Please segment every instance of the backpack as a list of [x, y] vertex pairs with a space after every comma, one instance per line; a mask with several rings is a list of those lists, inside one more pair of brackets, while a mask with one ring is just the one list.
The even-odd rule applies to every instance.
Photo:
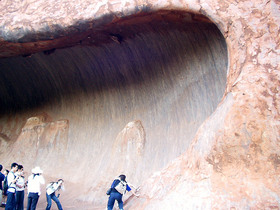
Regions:
[[[4, 180], [3, 187], [3, 192], [5, 196], [7, 193], [8, 187], [9, 189], [8, 180], [8, 175], [6, 175]], [[16, 178], [15, 174], [13, 172], [14, 178]], [[11, 187], [14, 188], [16, 187]], [[10, 171], [9, 173], [11, 173]]]
[[126, 189], [127, 183], [124, 181], [120, 180], [120, 182], [116, 185], [115, 189], [121, 194], [122, 194], [122, 195], [126, 193]]
[[5, 196], [7, 194], [8, 186], [8, 182], [7, 177], [6, 175], [3, 183], [3, 192]]
[[48, 195], [50, 195], [56, 191], [57, 189], [54, 188], [54, 183], [56, 182], [52, 182], [46, 187], [46, 191]]

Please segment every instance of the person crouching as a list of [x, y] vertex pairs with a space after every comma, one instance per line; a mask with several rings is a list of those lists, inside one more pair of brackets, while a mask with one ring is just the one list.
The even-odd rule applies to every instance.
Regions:
[[50, 210], [51, 209], [52, 201], [53, 199], [56, 204], [57, 204], [57, 208], [60, 210], [63, 210], [62, 206], [58, 198], [60, 194], [59, 193], [57, 197], [55, 194], [57, 190], [58, 192], [60, 189], [64, 190], [63, 183], [64, 182], [63, 179], [60, 179], [56, 182], [52, 182], [47, 186], [46, 191], [47, 205], [46, 210]]
[[109, 197], [107, 205], [107, 210], [112, 210], [114, 206], [115, 200], [117, 200], [119, 207], [120, 210], [123, 210], [123, 203], [122, 198], [126, 191], [131, 191], [133, 195], [139, 197], [139, 194], [135, 194], [131, 189], [130, 187], [132, 187], [135, 189], [135, 193], [136, 192], [140, 189], [135, 187], [131, 184], [128, 184], [126, 181], [126, 176], [122, 174], [118, 178], [114, 180], [108, 193], [107, 191], [107, 194], [109, 194]]

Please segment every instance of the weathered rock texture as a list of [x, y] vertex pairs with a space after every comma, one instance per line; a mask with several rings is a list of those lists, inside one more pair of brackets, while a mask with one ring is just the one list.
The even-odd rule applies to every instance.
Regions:
[[[47, 179], [65, 178], [68, 189], [61, 198], [66, 209], [104, 209], [107, 201], [105, 193], [113, 178], [121, 173], [125, 173], [131, 183], [142, 186], [140, 198], [125, 196], [125, 209], [279, 209], [279, 181], [279, 137], [280, 131], [279, 108], [279, 38], [279, 1], [220, 1], [216, 0], [188, 1], [68, 1], [1, 1], [0, 8], [0, 105], [1, 113], [0, 126], [1, 162], [6, 166], [15, 161], [22, 163], [27, 171], [37, 165], [41, 166]], [[42, 198], [39, 205], [45, 205]]]

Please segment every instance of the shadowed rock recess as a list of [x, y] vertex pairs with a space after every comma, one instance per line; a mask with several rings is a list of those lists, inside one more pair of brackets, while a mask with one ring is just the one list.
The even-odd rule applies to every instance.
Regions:
[[[0, 156], [3, 165], [8, 166], [13, 160], [25, 165], [26, 171], [37, 165], [43, 168], [47, 179], [63, 177], [69, 185], [77, 186], [65, 192], [68, 196], [60, 199], [69, 204], [68, 209], [80, 202], [88, 202], [93, 205], [104, 206], [107, 200], [105, 192], [113, 178], [121, 173], [125, 173], [132, 184], [139, 185], [149, 176], [186, 151], [198, 128], [214, 111], [221, 100], [225, 91], [227, 74], [227, 49], [225, 41], [217, 27], [206, 18], [195, 19], [193, 15], [187, 14], [175, 16], [155, 14], [132, 16], [127, 21], [99, 27], [64, 36], [62, 41], [57, 39], [48, 40], [51, 47], [44, 43], [44, 49], [31, 47], [31, 43], [40, 44], [43, 40], [33, 39], [35, 35], [26, 36], [21, 43], [11, 42], [15, 49], [6, 54], [2, 49], [0, 63], [0, 109], [1, 113], [0, 124]], [[22, 49], [16, 46], [27, 47]]]

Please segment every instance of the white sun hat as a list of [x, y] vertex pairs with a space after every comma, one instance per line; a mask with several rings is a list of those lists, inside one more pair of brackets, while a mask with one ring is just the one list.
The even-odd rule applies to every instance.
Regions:
[[33, 168], [32, 171], [33, 174], [42, 174], [43, 172], [44, 171], [39, 168], [41, 167], [36, 166], [38, 167]]

